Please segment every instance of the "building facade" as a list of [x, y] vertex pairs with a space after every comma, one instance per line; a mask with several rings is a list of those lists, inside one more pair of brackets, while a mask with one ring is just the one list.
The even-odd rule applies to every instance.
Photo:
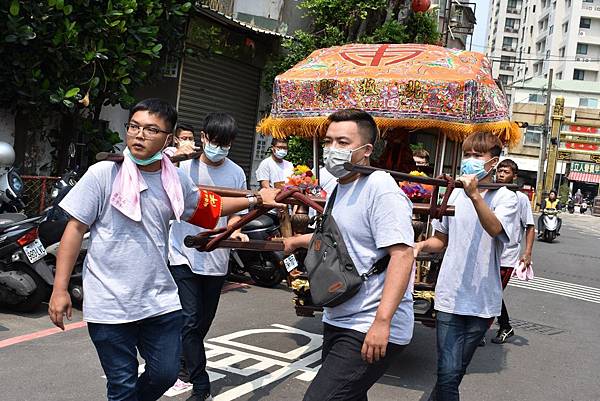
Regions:
[[493, 62], [493, 74], [506, 85], [513, 82], [538, 77], [547, 77], [550, 69], [554, 71], [554, 78], [561, 80], [578, 80], [592, 82], [600, 82], [600, 0], [492, 0], [487, 43], [487, 54]]
[[[560, 129], [558, 162], [556, 171], [555, 188], [567, 182], [573, 190], [581, 189], [590, 192], [597, 191], [597, 183], [595, 177], [574, 174], [574, 167], [581, 168], [580, 163], [600, 163], [600, 86], [573, 80], [554, 80], [550, 102], [553, 105], [558, 97], [564, 98], [564, 121]], [[507, 156], [517, 163], [521, 172], [522, 183], [532, 186], [536, 185], [540, 151], [542, 143], [547, 97], [547, 80], [543, 78], [535, 78], [513, 84], [512, 92], [513, 103], [512, 112], [512, 120], [529, 124], [523, 131], [523, 136], [520, 143], [506, 152]]]
[[522, 16], [524, 13], [524, 0], [492, 0], [490, 14], [488, 24], [487, 45], [486, 54], [492, 63], [492, 72], [494, 77], [497, 78], [506, 86], [512, 83], [515, 78], [515, 72], [516, 62], [519, 57], [520, 40], [519, 35], [521, 31], [522, 21]]
[[547, 77], [550, 69], [554, 70], [554, 78], [561, 80], [578, 80], [590, 82], [600, 82], [599, 70], [600, 66], [600, 0], [567, 0], [563, 1], [543, 0], [529, 0], [523, 10], [523, 16], [524, 22], [521, 34], [522, 41], [520, 47], [522, 62], [517, 68], [517, 79], [523, 79], [542, 76]]

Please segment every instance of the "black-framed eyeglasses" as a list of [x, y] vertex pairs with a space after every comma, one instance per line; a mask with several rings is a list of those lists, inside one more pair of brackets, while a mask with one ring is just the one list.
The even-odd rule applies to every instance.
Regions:
[[153, 138], [159, 135], [160, 133], [171, 134], [171, 132], [162, 130], [156, 127], [146, 127], [133, 123], [124, 123], [128, 135], [133, 136], [137, 135], [141, 129], [143, 135], [148, 137]]

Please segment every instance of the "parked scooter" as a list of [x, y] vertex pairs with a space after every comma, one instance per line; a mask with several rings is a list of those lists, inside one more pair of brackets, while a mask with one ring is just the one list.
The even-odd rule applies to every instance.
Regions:
[[580, 214], [585, 214], [587, 212], [588, 208], [588, 203], [587, 199], [584, 198], [581, 204], [580, 205]]
[[34, 219], [22, 219], [21, 215], [2, 214], [0, 225], [0, 303], [14, 310], [22, 312], [28, 312], [35, 309], [48, 298], [54, 278], [53, 267], [48, 265], [45, 260], [47, 253], [45, 248], [38, 236], [38, 222]]
[[[53, 267], [55, 272], [56, 258], [60, 241], [64, 232], [70, 216], [59, 206], [60, 202], [71, 189], [77, 183], [78, 175], [74, 169], [66, 172], [55, 184], [51, 193], [52, 205], [44, 211], [43, 218], [40, 222], [39, 227], [39, 237], [42, 244], [46, 247], [47, 253], [45, 260], [47, 264]], [[75, 307], [81, 307], [83, 300], [83, 289], [82, 278], [83, 264], [87, 251], [89, 239], [89, 232], [85, 234], [77, 261], [73, 270], [69, 284], [69, 292], [72, 302]]]
[[558, 222], [559, 221], [558, 216], [559, 210], [551, 208], [547, 208], [542, 211], [542, 234], [541, 238], [546, 242], [550, 243], [557, 237]]
[[15, 152], [11, 145], [5, 142], [0, 142], [0, 213], [22, 213], [25, 206], [22, 197], [24, 186], [22, 179], [13, 167], [15, 159]]
[[[283, 252], [273, 251], [261, 252], [239, 249], [233, 249], [230, 254], [229, 269], [229, 275], [245, 275], [247, 272], [250, 276], [258, 285], [266, 287], [273, 287], [280, 283], [288, 275], [284, 265], [285, 256]], [[242, 228], [242, 233], [246, 234], [252, 240], [268, 240], [280, 236], [280, 227], [277, 212], [271, 211], [250, 222]]]

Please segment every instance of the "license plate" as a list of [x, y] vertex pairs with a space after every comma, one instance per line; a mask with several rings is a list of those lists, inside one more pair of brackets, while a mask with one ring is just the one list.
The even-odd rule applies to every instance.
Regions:
[[294, 255], [295, 254], [292, 254], [290, 255], [284, 259], [284, 264], [287, 271], [289, 273], [297, 267], [298, 267], [298, 263]]
[[47, 255], [46, 249], [39, 239], [35, 239], [32, 243], [24, 246], [23, 249], [30, 263], [34, 263], [42, 258]]

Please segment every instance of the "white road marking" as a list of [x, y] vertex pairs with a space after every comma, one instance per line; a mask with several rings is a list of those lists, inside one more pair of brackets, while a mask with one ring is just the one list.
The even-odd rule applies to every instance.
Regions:
[[537, 291], [566, 297], [594, 303], [600, 304], [600, 288], [592, 287], [561, 281], [539, 277], [535, 277], [532, 281], [521, 281], [513, 277], [509, 283], [509, 286]]

